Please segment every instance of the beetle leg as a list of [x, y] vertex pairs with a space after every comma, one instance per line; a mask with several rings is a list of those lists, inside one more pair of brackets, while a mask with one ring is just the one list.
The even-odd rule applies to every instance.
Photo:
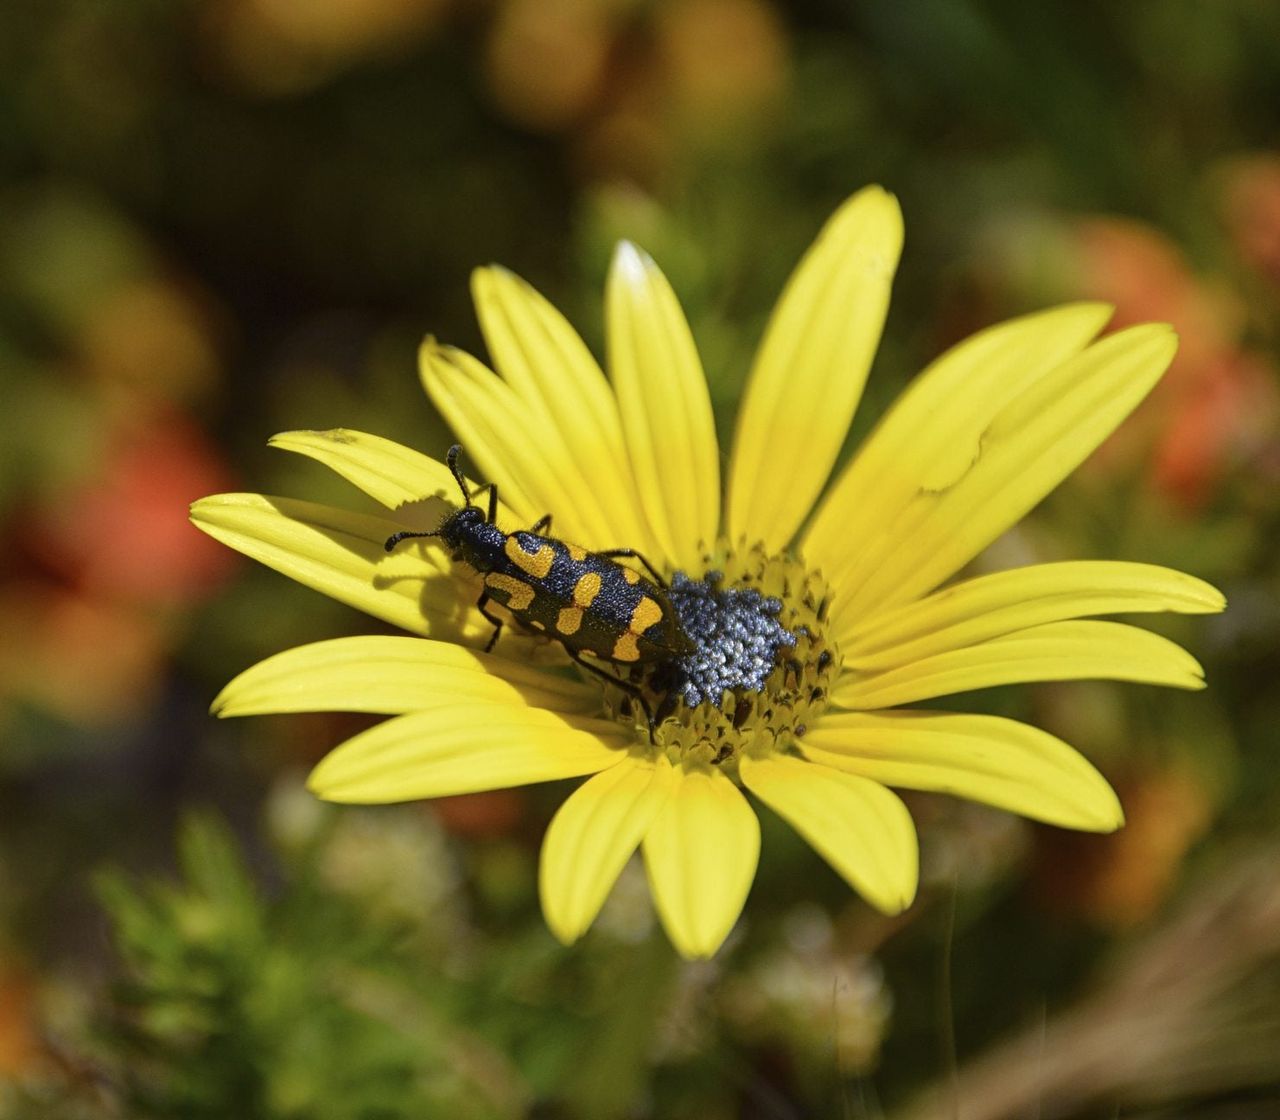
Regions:
[[617, 687], [640, 704], [647, 720], [650, 742], [655, 743], [656, 721], [651, 707], [638, 686], [615, 676], [602, 668], [583, 659], [579, 653], [566, 647], [566, 651], [577, 664], [608, 683]]
[[485, 608], [492, 598], [487, 588], [481, 595], [476, 604], [477, 608], [484, 618], [494, 625], [494, 630], [484, 649], [487, 654], [492, 650], [504, 625], [504, 620], [493, 615]]
[[498, 501], [498, 486], [494, 481], [489, 484], [489, 502], [488, 506], [487, 519], [490, 524], [496, 524], [496, 517]]
[[467, 496], [467, 505], [478, 505], [474, 500], [487, 491], [489, 492], [487, 520], [491, 524], [495, 523], [498, 498], [498, 489], [496, 483], [486, 483]]
[[669, 588], [667, 582], [645, 556], [634, 549], [628, 548], [619, 548], [599, 552], [596, 555], [606, 558], [633, 558], [639, 560], [649, 572], [656, 584], [665, 591]]

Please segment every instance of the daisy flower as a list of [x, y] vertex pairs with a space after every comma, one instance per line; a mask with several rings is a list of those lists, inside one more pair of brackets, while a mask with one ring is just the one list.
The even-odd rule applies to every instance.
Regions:
[[674, 292], [654, 262], [631, 243], [618, 246], [606, 286], [607, 376], [573, 328], [545, 299], [509, 271], [489, 266], [473, 274], [474, 298], [493, 366], [428, 338], [421, 351], [424, 389], [456, 432], [480, 481], [499, 486], [498, 525], [510, 533], [552, 513], [556, 537], [594, 551], [632, 547], [663, 572], [692, 651], [654, 674], [628, 678], [671, 713], [651, 733], [624, 689], [573, 668], [559, 643], [508, 623], [491, 653], [484, 650], [494, 627], [477, 612], [480, 578], [428, 538], [383, 550], [392, 534], [433, 529], [460, 501], [457, 485], [441, 461], [357, 430], [282, 433], [272, 444], [323, 462], [387, 509], [382, 517], [253, 493], [210, 496], [192, 507], [195, 524], [231, 547], [415, 636], [347, 637], [273, 655], [235, 678], [213, 703], [218, 716], [342, 709], [392, 717], [338, 746], [312, 772], [310, 789], [333, 802], [387, 803], [586, 776], [553, 817], [540, 854], [540, 896], [549, 928], [567, 944], [587, 931], [626, 862], [640, 847], [658, 914], [678, 952], [689, 958], [713, 955], [740, 914], [757, 866], [761, 833], [748, 793], [786, 820], [868, 903], [890, 914], [910, 905], [918, 883], [917, 835], [895, 788], [950, 793], [1068, 828], [1108, 832], [1123, 823], [1118, 798], [1090, 762], [1051, 734], [1011, 719], [911, 707], [917, 702], [1013, 682], [1108, 678], [1198, 690], [1204, 674], [1189, 653], [1154, 633], [1096, 616], [1161, 611], [1204, 613], [1223, 609], [1220, 593], [1194, 577], [1148, 564], [1098, 561], [1052, 562], [949, 582], [1090, 454], [1149, 392], [1173, 358], [1177, 341], [1167, 325], [1145, 324], [1098, 338], [1111, 310], [1095, 302], [1066, 305], [988, 328], [940, 355], [890, 408], [846, 467], [831, 478], [879, 340], [902, 242], [902, 217], [894, 196], [871, 186], [841, 206], [793, 273], [767, 326], [741, 402], [725, 477], [699, 354]]

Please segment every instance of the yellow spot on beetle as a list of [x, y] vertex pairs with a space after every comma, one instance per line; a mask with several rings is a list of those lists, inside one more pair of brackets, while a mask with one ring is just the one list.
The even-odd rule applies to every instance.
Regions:
[[487, 573], [484, 581], [486, 588], [506, 596], [505, 605], [514, 611], [522, 611], [528, 608], [533, 601], [535, 593], [532, 587], [515, 577], [502, 573]]
[[624, 566], [623, 571], [624, 580], [630, 585], [634, 585], [638, 583], [641, 577], [633, 570]]
[[588, 554], [586, 549], [574, 544], [566, 544], [565, 547], [571, 559], [576, 562], [580, 562], [585, 560]]
[[636, 635], [630, 632], [625, 632], [616, 641], [611, 655], [613, 660], [621, 662], [629, 662], [638, 660], [639, 654]]
[[595, 572], [589, 572], [579, 578], [573, 589], [573, 601], [577, 607], [585, 609], [590, 607], [601, 589], [601, 576]]
[[562, 635], [571, 635], [577, 632], [581, 625], [583, 617], [583, 611], [576, 607], [565, 607], [560, 610], [557, 618], [556, 627], [557, 632]]
[[555, 551], [549, 544], [541, 543], [532, 553], [525, 551], [514, 534], [506, 539], [504, 550], [506, 556], [520, 569], [537, 579], [545, 579], [550, 572], [554, 561]]
[[661, 606], [651, 597], [643, 596], [633, 610], [629, 626], [630, 631], [637, 635], [641, 635], [652, 626], [663, 618], [663, 612]]

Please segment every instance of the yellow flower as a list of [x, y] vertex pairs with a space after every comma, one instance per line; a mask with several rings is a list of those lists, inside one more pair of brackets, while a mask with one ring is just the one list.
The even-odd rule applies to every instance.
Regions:
[[502, 502], [497, 522], [510, 532], [552, 512], [555, 535], [593, 550], [633, 547], [670, 575], [699, 656], [653, 740], [619, 689], [567, 669], [561, 647], [509, 624], [492, 654], [481, 652], [493, 629], [476, 611], [477, 575], [453, 564], [436, 541], [413, 541], [386, 555], [383, 542], [400, 530], [433, 528], [459, 496], [442, 463], [377, 437], [349, 430], [284, 433], [273, 444], [323, 462], [393, 512], [382, 518], [253, 493], [210, 497], [192, 509], [199, 528], [283, 573], [418, 636], [328, 640], [282, 653], [240, 674], [214, 703], [219, 716], [334, 709], [393, 717], [339, 746], [316, 767], [310, 786], [323, 799], [386, 803], [589, 775], [554, 816], [543, 845], [539, 888], [551, 930], [568, 943], [588, 929], [626, 861], [641, 846], [657, 910], [676, 948], [688, 958], [714, 954], [739, 915], [756, 869], [760, 829], [743, 787], [789, 822], [868, 902], [889, 913], [908, 907], [917, 889], [917, 842], [910, 815], [889, 787], [948, 792], [1069, 828], [1109, 831], [1123, 822], [1116, 795], [1087, 760], [1051, 734], [1009, 719], [909, 708], [913, 702], [1013, 682], [1109, 677], [1196, 690], [1203, 672], [1187, 651], [1147, 631], [1093, 616], [1146, 611], [1215, 612], [1225, 605], [1218, 591], [1189, 575], [1144, 564], [1095, 561], [1047, 563], [943, 585], [1034, 506], [1109, 435], [1160, 378], [1177, 346], [1167, 325], [1140, 325], [1097, 340], [1110, 309], [1081, 302], [985, 329], [937, 358], [887, 413], [850, 464], [829, 483], [882, 330], [903, 232], [897, 200], [873, 186], [842, 205], [792, 276], [771, 318], [744, 393], [723, 488], [712, 411], [696, 347], [675, 295], [655, 263], [629, 243], [618, 247], [606, 290], [608, 380], [578, 335], [554, 308], [514, 275], [494, 267], [476, 271], [473, 294], [497, 376], [473, 357], [428, 339], [421, 354], [424, 386]]

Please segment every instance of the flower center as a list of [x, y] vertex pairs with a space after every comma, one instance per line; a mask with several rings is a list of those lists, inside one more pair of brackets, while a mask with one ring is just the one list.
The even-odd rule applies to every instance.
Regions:
[[[840, 662], [838, 649], [826, 635], [827, 589], [825, 581], [789, 555], [768, 555], [760, 545], [735, 550], [723, 541], [705, 559], [704, 575], [696, 579], [678, 571], [670, 582], [669, 599], [694, 647], [692, 653], [663, 664], [635, 671], [630, 682], [638, 688], [658, 720], [653, 740], [672, 759], [734, 766], [741, 753], [787, 749], [827, 705], [828, 688]], [[621, 689], [606, 688], [606, 707], [622, 721], [644, 720]]]

